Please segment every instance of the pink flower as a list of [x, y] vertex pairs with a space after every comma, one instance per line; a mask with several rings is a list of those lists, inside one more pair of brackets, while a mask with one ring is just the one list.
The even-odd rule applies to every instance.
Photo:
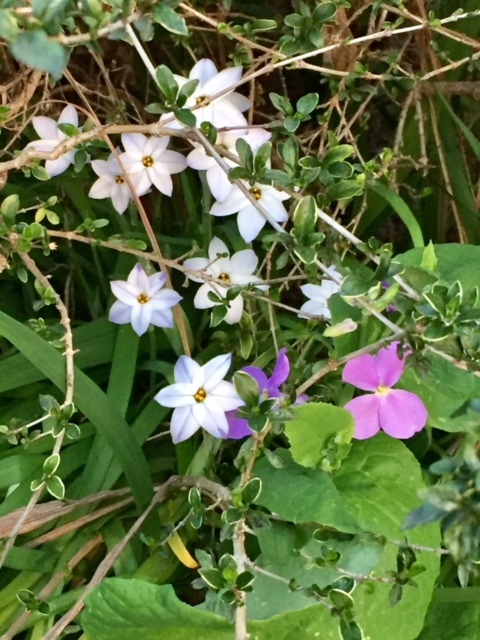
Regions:
[[397, 354], [398, 342], [394, 342], [387, 347], [382, 349], [374, 356], [366, 354], [353, 359], [346, 364], [342, 376], [343, 381], [349, 383], [362, 390], [375, 392], [355, 398], [346, 404], [345, 408], [352, 414], [355, 424], [354, 438], [359, 439], [365, 439], [373, 436], [381, 429], [392, 437], [400, 439], [408, 439], [424, 427], [427, 419], [427, 411], [421, 400], [414, 394], [407, 391], [391, 388], [400, 378], [403, 372], [406, 354], [400, 359]]

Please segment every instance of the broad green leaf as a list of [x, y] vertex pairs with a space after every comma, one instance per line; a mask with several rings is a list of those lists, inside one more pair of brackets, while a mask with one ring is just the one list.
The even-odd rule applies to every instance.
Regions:
[[13, 40], [18, 35], [19, 29], [17, 22], [12, 11], [8, 9], [0, 9], [0, 37], [4, 38], [7, 42]]
[[418, 395], [425, 405], [428, 411], [428, 425], [449, 432], [462, 432], [477, 427], [480, 421], [478, 413], [465, 406], [472, 399], [480, 398], [480, 379], [472, 373], [460, 370], [451, 363], [433, 354], [428, 354], [426, 364], [419, 373], [411, 368], [404, 373], [399, 386]]
[[466, 588], [444, 588], [436, 590], [426, 618], [425, 625], [421, 633], [417, 640], [477, 640], [479, 633], [480, 605], [480, 587], [468, 587]]
[[285, 424], [285, 433], [290, 443], [290, 451], [295, 462], [306, 467], [320, 468], [326, 471], [330, 471], [339, 467], [343, 459], [348, 453], [354, 429], [354, 423], [351, 414], [344, 409], [325, 403], [308, 403], [295, 409], [295, 418]]
[[[121, 466], [129, 483], [138, 506], [143, 509], [150, 501], [153, 491], [148, 466], [143, 453], [134, 436], [116, 407], [93, 381], [77, 368], [75, 374], [75, 385], [74, 404], [92, 423], [105, 439]], [[12, 318], [0, 311], [0, 333], [27, 357], [31, 364], [43, 372], [62, 392], [65, 388], [65, 360], [62, 355], [33, 332]]]
[[[381, 433], [370, 439], [355, 442], [348, 457], [338, 472], [334, 473], [333, 478], [340, 493], [364, 529], [385, 537], [389, 540], [401, 541], [406, 537], [401, 525], [406, 515], [420, 504], [417, 492], [424, 487], [420, 466], [404, 443]], [[419, 588], [405, 588], [401, 602], [392, 610], [388, 600], [390, 585], [376, 584], [374, 593], [370, 595], [362, 589], [355, 597], [358, 621], [371, 640], [414, 640], [422, 628], [424, 618], [430, 602], [435, 581], [439, 568], [439, 555], [431, 552], [417, 552], [417, 559], [427, 570], [415, 578]], [[440, 545], [440, 531], [436, 523], [406, 532], [407, 542], [435, 549]], [[397, 548], [395, 544], [387, 543], [380, 562], [375, 569], [375, 575], [385, 575], [388, 570], [395, 569]]]
[[2, 459], [0, 465], [0, 489], [6, 489], [13, 485], [18, 484], [24, 480], [30, 478], [30, 476], [41, 468], [45, 459], [44, 456], [34, 455], [15, 455]]
[[41, 70], [51, 74], [56, 78], [60, 78], [69, 59], [69, 53], [67, 49], [59, 43], [49, 39], [47, 35], [44, 31], [36, 29], [31, 31], [26, 31], [20, 34], [10, 45], [10, 51], [17, 61], [27, 65]]
[[408, 229], [414, 247], [424, 247], [424, 243], [422, 231], [418, 222], [413, 213], [404, 200], [400, 196], [385, 185], [377, 181], [372, 181], [367, 183], [367, 188], [385, 199], [395, 211]]
[[342, 180], [332, 185], [328, 191], [328, 195], [331, 200], [336, 200], [349, 199], [354, 197], [358, 195], [363, 192], [364, 187], [355, 180]]
[[164, 3], [155, 5], [153, 12], [153, 20], [158, 23], [167, 30], [175, 34], [184, 36], [188, 35], [188, 30], [184, 19], [174, 11], [171, 7]]
[[308, 469], [295, 463], [287, 450], [277, 450], [276, 454], [281, 457], [285, 465], [280, 469], [276, 469], [265, 459], [261, 460], [254, 468], [255, 475], [262, 480], [262, 492], [258, 500], [258, 504], [295, 523], [312, 522], [332, 527], [344, 532], [353, 533], [359, 530], [358, 525], [350, 510], [339, 494], [329, 475], [321, 469]]
[[[448, 244], [438, 244], [434, 245], [435, 254], [437, 259], [437, 269], [438, 273], [442, 279], [451, 284], [456, 281], [460, 281], [464, 290], [470, 289], [480, 284], [480, 246], [454, 243]], [[405, 265], [421, 266], [423, 254], [423, 249], [413, 249], [405, 253], [395, 257], [395, 261]]]

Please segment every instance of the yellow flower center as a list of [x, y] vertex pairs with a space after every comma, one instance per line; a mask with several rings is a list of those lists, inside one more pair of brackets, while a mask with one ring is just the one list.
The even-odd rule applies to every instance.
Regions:
[[261, 199], [262, 194], [261, 190], [257, 187], [253, 187], [255, 188], [250, 189], [250, 193], [257, 201]]
[[154, 162], [152, 157], [151, 156], [147, 156], [142, 159], [142, 163], [146, 168], [150, 168], [153, 166]]
[[138, 295], [137, 299], [138, 303], [143, 305], [144, 304], [148, 303], [150, 300], [149, 296], [147, 294], [143, 293], [142, 293]]
[[390, 388], [385, 386], [378, 386], [376, 390], [377, 394], [383, 396], [387, 395], [390, 390]]
[[120, 175], [116, 175], [115, 178], [115, 182], [119, 185], [123, 184], [125, 180], [124, 180], [123, 176]]
[[204, 402], [207, 396], [206, 392], [203, 388], [199, 388], [195, 394], [194, 395], [194, 400], [198, 403], [200, 403]]
[[226, 283], [230, 283], [230, 279], [229, 275], [225, 273], [222, 273], [218, 276], [219, 280], [220, 280]]
[[196, 98], [196, 105], [199, 105], [205, 102], [208, 99], [204, 96], [200, 96]]

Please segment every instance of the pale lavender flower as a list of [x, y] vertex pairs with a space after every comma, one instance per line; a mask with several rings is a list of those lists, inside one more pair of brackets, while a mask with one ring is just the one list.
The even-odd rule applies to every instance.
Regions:
[[[88, 194], [90, 198], [97, 199], [111, 198], [113, 206], [119, 214], [123, 214], [133, 196], [117, 160], [112, 154], [107, 160], [95, 160], [91, 162], [92, 169], [99, 177], [92, 186]], [[130, 178], [139, 196], [146, 192], [136, 188], [139, 174], [131, 174]]]
[[171, 310], [182, 298], [178, 293], [169, 289], [163, 289], [166, 279], [166, 273], [156, 273], [148, 277], [141, 265], [137, 264], [130, 273], [126, 281], [118, 280], [110, 283], [113, 294], [119, 299], [112, 305], [109, 315], [109, 321], [118, 324], [126, 324], [131, 323], [134, 331], [140, 336], [148, 330], [150, 323], [158, 327], [173, 328], [173, 315]]
[[[209, 155], [203, 145], [199, 145], [190, 152], [186, 159], [188, 166], [196, 170], [205, 170], [207, 182], [211, 192], [215, 199], [221, 202], [226, 199], [231, 192], [234, 186], [229, 180], [226, 173], [218, 163], [213, 156]], [[233, 154], [237, 155], [236, 146], [236, 141], [240, 138], [244, 139], [249, 145], [254, 153], [264, 144], [270, 140], [272, 134], [264, 129], [258, 128], [254, 129], [218, 132], [216, 141], [216, 145], [220, 146]], [[228, 158], [224, 158], [225, 163], [230, 167], [239, 166], [234, 162]]]
[[354, 438], [359, 439], [365, 439], [373, 436], [381, 429], [392, 437], [400, 439], [408, 439], [425, 426], [427, 419], [427, 411], [419, 397], [408, 391], [390, 388], [400, 379], [403, 372], [406, 354], [400, 359], [397, 354], [398, 342], [394, 342], [387, 347], [382, 349], [374, 356], [367, 354], [356, 357], [347, 363], [342, 374], [342, 380], [362, 390], [374, 392], [353, 399], [344, 406], [352, 414], [355, 424]]
[[[247, 122], [242, 113], [252, 106], [247, 98], [234, 90], [242, 75], [243, 68], [239, 66], [226, 68], [219, 72], [213, 62], [209, 59], [200, 59], [191, 70], [188, 79], [175, 74], [175, 79], [181, 89], [189, 80], [198, 80], [199, 82], [195, 90], [186, 102], [184, 108], [191, 108], [198, 105], [199, 107], [191, 112], [195, 114], [197, 127], [204, 122], [209, 122], [217, 128], [227, 127], [246, 126]], [[183, 128], [183, 124], [176, 120], [169, 122], [167, 126], [173, 128]], [[162, 122], [173, 117], [173, 113], [163, 114], [160, 120]], [[212, 97], [220, 93], [222, 94], [216, 98]]]
[[[40, 139], [30, 142], [26, 148], [32, 148], [38, 151], [45, 152], [51, 152], [62, 142], [69, 137], [61, 131], [58, 125], [63, 124], [70, 124], [78, 129], [78, 113], [73, 105], [67, 105], [62, 111], [57, 121], [51, 118], [43, 116], [37, 116], [32, 119], [32, 124], [36, 132]], [[72, 150], [65, 153], [56, 160], [46, 160], [45, 164], [45, 168], [49, 178], [59, 175], [65, 171], [74, 161], [76, 150]]]
[[219, 438], [228, 438], [228, 423], [225, 413], [236, 409], [244, 404], [236, 392], [233, 384], [224, 380], [231, 363], [231, 354], [214, 357], [202, 367], [188, 356], [181, 356], [175, 365], [174, 372], [175, 383], [164, 388], [155, 396], [155, 400], [163, 406], [174, 408], [170, 427], [173, 443], [178, 443], [192, 436], [199, 428], [203, 428], [213, 436]]
[[170, 137], [166, 136], [158, 138], [154, 137], [148, 137], [142, 134], [122, 134], [121, 139], [126, 151], [120, 155], [120, 159], [125, 169], [131, 176], [139, 193], [146, 193], [152, 184], [163, 194], [171, 197], [173, 190], [173, 184], [171, 176], [184, 170], [187, 166], [184, 156], [177, 152], [167, 149]]
[[[279, 351], [273, 371], [269, 378], [260, 368], [252, 366], [246, 366], [240, 370], [246, 373], [252, 377], [256, 382], [259, 389], [260, 401], [268, 399], [278, 399], [279, 403], [285, 396], [280, 390], [281, 385], [287, 380], [290, 372], [290, 367], [289, 360], [286, 354], [286, 349], [284, 348]], [[232, 411], [227, 414], [229, 429], [228, 438], [235, 439], [240, 439], [251, 435], [252, 432], [248, 425], [248, 420], [235, 417], [235, 411]], [[295, 405], [300, 405], [307, 401], [307, 396], [301, 395], [296, 400]]]
[[[194, 298], [194, 306], [198, 309], [207, 309], [219, 304], [209, 299], [209, 293], [214, 293], [221, 298], [225, 298], [229, 286], [255, 284], [256, 288], [265, 289], [266, 285], [256, 285], [262, 280], [253, 274], [258, 264], [258, 258], [252, 250], [245, 250], [237, 252], [230, 257], [226, 245], [219, 239], [214, 237], [210, 243], [208, 251], [208, 258], [194, 258], [186, 260], [183, 265], [187, 268], [196, 271], [204, 271], [206, 275], [214, 277], [224, 282], [226, 286], [216, 285], [206, 282], [200, 277], [188, 273], [188, 278], [196, 282], [202, 283]], [[244, 304], [242, 295], [240, 294], [229, 302], [229, 307], [224, 319], [227, 324], [234, 324], [240, 321], [243, 311]], [[218, 255], [227, 253], [227, 257], [219, 258]]]

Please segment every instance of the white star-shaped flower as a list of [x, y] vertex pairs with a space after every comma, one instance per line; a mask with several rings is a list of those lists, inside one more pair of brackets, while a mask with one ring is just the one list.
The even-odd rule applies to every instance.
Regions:
[[[111, 198], [113, 206], [119, 214], [123, 214], [127, 207], [130, 200], [133, 199], [132, 193], [127, 183], [117, 160], [112, 154], [107, 160], [95, 160], [91, 162], [92, 169], [99, 177], [92, 186], [88, 194], [90, 198], [97, 199]], [[136, 183], [140, 174], [131, 174], [130, 177], [136, 189], [138, 195], [144, 195], [145, 192], [138, 189]]]
[[178, 293], [169, 289], [162, 289], [166, 280], [166, 273], [156, 273], [148, 277], [141, 265], [137, 264], [130, 273], [126, 281], [118, 280], [110, 283], [113, 294], [119, 299], [110, 307], [109, 320], [117, 324], [126, 324], [131, 323], [134, 331], [140, 336], [146, 332], [150, 324], [158, 327], [173, 328], [173, 315], [171, 310], [182, 298]]
[[[67, 105], [62, 111], [57, 121], [52, 118], [41, 116], [33, 117], [32, 124], [40, 139], [29, 143], [26, 148], [33, 148], [38, 151], [47, 152], [51, 152], [62, 142], [69, 137], [59, 129], [58, 124], [70, 124], [78, 128], [78, 113], [73, 105]], [[67, 152], [55, 160], [46, 160], [45, 164], [45, 168], [49, 178], [59, 175], [65, 171], [74, 161], [76, 150], [72, 150]]]
[[[233, 90], [240, 79], [243, 71], [243, 67], [229, 67], [219, 72], [213, 62], [209, 59], [200, 59], [191, 70], [188, 79], [175, 74], [175, 78], [180, 89], [189, 81], [194, 79], [199, 81], [196, 89], [186, 102], [184, 108], [191, 108], [198, 105], [203, 105], [193, 111], [198, 126], [203, 122], [209, 122], [217, 128], [227, 127], [246, 126], [247, 122], [242, 113], [251, 107], [250, 100]], [[175, 120], [167, 125], [173, 128], [183, 128], [183, 124]], [[160, 118], [161, 122], [172, 117], [172, 112], [164, 115]], [[222, 95], [210, 101], [211, 98], [221, 91]]]
[[231, 364], [231, 354], [218, 356], [201, 366], [188, 356], [181, 356], [175, 365], [174, 372], [175, 383], [164, 388], [154, 398], [160, 405], [174, 409], [171, 421], [171, 431], [172, 439], [175, 444], [189, 438], [201, 427], [215, 437], [220, 438], [228, 437], [229, 427], [225, 413], [236, 409], [244, 404], [236, 392], [232, 383], [223, 380]]
[[[327, 305], [327, 301], [331, 296], [339, 291], [340, 285], [330, 279], [324, 278], [321, 285], [309, 284], [303, 285], [299, 288], [309, 300], [301, 306], [300, 312], [308, 313], [313, 315], [322, 316], [327, 319], [331, 319], [330, 311]], [[328, 274], [337, 280], [342, 281], [342, 276], [337, 271], [333, 265], [326, 270]], [[303, 318], [308, 317], [299, 312], [298, 317]]]
[[[238, 212], [237, 223], [240, 234], [245, 242], [250, 242], [257, 237], [267, 221], [264, 217], [242, 192], [235, 185], [225, 201], [216, 201], [209, 212], [214, 216], [227, 216]], [[253, 188], [248, 183], [244, 182], [245, 186], [253, 197], [266, 211], [274, 222], [281, 223], [288, 221], [288, 214], [282, 202], [290, 198], [288, 194], [273, 187], [257, 183]]]
[[[184, 266], [194, 271], [203, 271], [208, 275], [218, 279], [228, 285], [245, 285], [260, 282], [260, 278], [253, 275], [258, 263], [258, 258], [252, 250], [246, 250], [240, 251], [227, 258], [217, 258], [218, 254], [230, 253], [225, 244], [215, 236], [210, 243], [208, 253], [209, 258], [193, 258], [185, 261]], [[188, 275], [189, 279], [195, 282], [203, 283], [196, 293], [194, 300], [194, 306], [198, 309], [205, 309], [214, 307], [217, 303], [209, 299], [208, 295], [211, 291], [220, 297], [225, 299], [228, 288], [206, 282], [200, 277]], [[229, 324], [240, 322], [244, 305], [241, 293], [232, 300], [224, 320]], [[259, 285], [258, 288], [265, 289], [266, 285]]]
[[121, 154], [120, 159], [127, 172], [132, 175], [139, 192], [146, 193], [152, 184], [163, 194], [171, 197], [173, 190], [173, 183], [170, 175], [183, 171], [186, 167], [186, 160], [180, 153], [167, 149], [171, 137], [166, 136], [158, 138], [154, 137], [148, 137], [142, 134], [123, 134], [121, 137], [125, 152]]
[[[188, 166], [196, 170], [205, 170], [207, 182], [213, 196], [219, 201], [224, 201], [228, 196], [232, 190], [234, 185], [230, 182], [225, 172], [211, 155], [208, 155], [204, 147], [200, 145], [190, 152], [186, 159]], [[240, 130], [225, 132], [219, 132], [217, 136], [216, 145], [220, 146], [232, 153], [236, 155], [236, 141], [240, 138], [244, 139], [250, 146], [254, 153], [265, 143], [270, 140], [271, 134], [266, 130], [259, 128], [260, 129]], [[223, 158], [229, 167], [234, 167], [239, 165], [227, 158]]]

